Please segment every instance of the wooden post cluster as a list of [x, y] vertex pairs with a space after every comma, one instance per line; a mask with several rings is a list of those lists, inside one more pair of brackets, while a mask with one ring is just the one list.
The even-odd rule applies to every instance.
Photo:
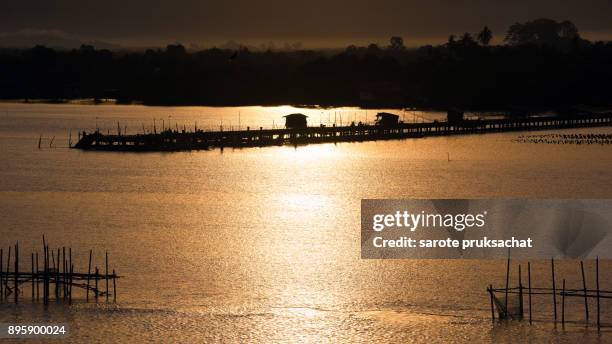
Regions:
[[[533, 320], [533, 309], [532, 296], [552, 295], [553, 318], [556, 325], [558, 319], [557, 306], [557, 296], [561, 296], [561, 325], [565, 329], [566, 317], [566, 297], [579, 297], [584, 299], [584, 313], [585, 321], [588, 327], [589, 321], [589, 298], [596, 298], [596, 304], [597, 320], [596, 322], [598, 331], [601, 327], [601, 299], [612, 299], [612, 291], [601, 290], [599, 280], [599, 260], [597, 256], [595, 263], [595, 289], [588, 289], [586, 279], [584, 262], [580, 260], [580, 267], [582, 283], [582, 287], [578, 289], [574, 289], [568, 288], [565, 277], [562, 280], [561, 288], [559, 291], [556, 282], [555, 260], [551, 258], [551, 287], [532, 287], [531, 266], [530, 262], [527, 263], [527, 277], [528, 281], [527, 290], [529, 317], [530, 325]], [[508, 294], [518, 294], [518, 300], [519, 304], [518, 313], [519, 318], [522, 319], [524, 315], [524, 288], [522, 282], [522, 272], [520, 263], [518, 266], [518, 287], [510, 287], [510, 259], [509, 257], [506, 266], [506, 287], [495, 289], [491, 283], [486, 289], [489, 295], [491, 308], [491, 318], [495, 322], [495, 307], [500, 308], [500, 312], [506, 312], [506, 314], [500, 314], [500, 319], [510, 316], [508, 305]], [[496, 300], [495, 293], [504, 293], [504, 304]]]
[[[115, 302], [117, 289], [116, 281], [119, 277], [114, 269], [109, 274], [109, 254], [105, 251], [105, 273], [100, 275], [98, 267], [94, 268], [96, 273], [92, 275], [93, 251], [89, 251], [88, 273], [77, 271], [73, 261], [72, 248], [66, 247], [51, 249], [43, 235], [42, 270], [39, 264], [39, 251], [30, 253], [30, 271], [23, 271], [20, 259], [20, 248], [19, 243], [9, 247], [5, 258], [4, 249], [0, 247], [0, 301], [8, 301], [19, 302], [27, 292], [30, 287], [29, 293], [33, 302], [41, 299], [41, 288], [43, 304], [47, 305], [51, 299], [51, 291], [53, 287], [53, 299], [58, 302], [62, 300], [71, 303], [73, 299], [73, 289], [78, 288], [84, 290], [86, 300], [89, 301], [89, 293], [93, 293], [97, 302], [99, 296], [105, 296], [107, 302], [111, 294]], [[98, 284], [101, 279], [105, 280], [106, 289], [103, 291], [98, 288]], [[112, 294], [109, 288], [112, 281]], [[93, 279], [94, 286], [90, 285]]]

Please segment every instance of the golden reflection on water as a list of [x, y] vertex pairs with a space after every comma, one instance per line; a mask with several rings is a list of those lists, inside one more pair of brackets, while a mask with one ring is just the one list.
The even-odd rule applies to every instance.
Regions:
[[[83, 152], [65, 149], [35, 149], [39, 134], [64, 142], [69, 128], [93, 128], [96, 124], [116, 129], [116, 120], [126, 124], [132, 132], [153, 118], [171, 118], [172, 123], [216, 127], [222, 118], [225, 125], [237, 125], [239, 112], [242, 127], [283, 123], [280, 116], [293, 112], [307, 112], [312, 125], [341, 111], [345, 122], [352, 111], [365, 116], [365, 111], [348, 109], [299, 109], [288, 107], [201, 108], [168, 108], [111, 106], [0, 105], [9, 111], [0, 121], [0, 242], [4, 247], [18, 239], [25, 250], [39, 246], [43, 232], [53, 243], [75, 247], [75, 258], [81, 266], [88, 249], [109, 250], [113, 266], [127, 278], [120, 281], [118, 310], [108, 312], [83, 306], [77, 316], [70, 309], [58, 317], [77, 323], [81, 335], [97, 330], [113, 338], [145, 341], [163, 333], [180, 342], [200, 340], [233, 342], [290, 341], [296, 338], [316, 342], [331, 338], [341, 342], [455, 340], [459, 332], [464, 340], [485, 340], [495, 337], [512, 338], [515, 330], [492, 334], [484, 286], [503, 282], [503, 262], [421, 261], [366, 261], [360, 259], [360, 199], [365, 198], [557, 197], [610, 197], [612, 192], [610, 147], [526, 145], [512, 142], [514, 133], [408, 140], [172, 153], [134, 154]], [[40, 308], [10, 315], [10, 320], [36, 317]], [[559, 271], [573, 276], [575, 265], [561, 266]], [[610, 288], [612, 269], [606, 269], [604, 283]], [[544, 275], [549, 269], [537, 266], [534, 272]], [[546, 334], [547, 327], [535, 331]], [[368, 110], [371, 119], [376, 110]]]

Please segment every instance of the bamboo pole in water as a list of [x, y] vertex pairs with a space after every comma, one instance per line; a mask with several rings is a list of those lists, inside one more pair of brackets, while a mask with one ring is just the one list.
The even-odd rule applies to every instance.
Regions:
[[72, 302], [72, 292], [71, 294], [72, 289], [73, 277], [73, 271], [74, 267], [71, 263], [70, 269], [69, 286], [68, 296], [69, 304], [73, 303]]
[[553, 293], [552, 292], [553, 297], [554, 315], [554, 320], [556, 324], [557, 318], [557, 311], [556, 294], [555, 277], [554, 258], [551, 258], [552, 281], [552, 285]]
[[9, 244], [9, 247], [7, 257], [6, 274], [4, 286], [5, 286], [5, 297], [8, 297], [9, 285], [9, 274], [10, 270], [11, 252], [11, 247]]
[[31, 256], [31, 269], [32, 273], [31, 282], [31, 295], [33, 301], [35, 298], [35, 281], [34, 262], [34, 254], [32, 251]]
[[14, 286], [14, 300], [17, 304], [18, 300], [18, 291], [19, 293], [18, 285], [19, 265], [19, 250], [18, 241], [15, 245], [15, 264], [14, 279], [15, 277]]
[[530, 262], [528, 262], [528, 296], [529, 302], [529, 319], [530, 325], [532, 322], [532, 302], [531, 283], [531, 275]]
[[86, 299], [88, 302], [89, 298], [90, 278], [91, 271], [92, 255], [92, 250], [90, 250], [89, 255], [88, 271], [87, 280]]
[[509, 281], [510, 261], [510, 251], [508, 252], [507, 267], [506, 281], [505, 296], [505, 308], [504, 312], [507, 314], [503, 314], [506, 316], [507, 315], [508, 305], [508, 297]]
[[44, 271], [45, 269], [44, 278], [44, 294], [45, 304], [48, 304], [49, 300], [50, 288], [49, 284], [50, 274], [49, 267], [50, 261], [49, 263], [50, 250], [48, 246], [45, 246], [45, 266]]
[[519, 303], [520, 301], [519, 308], [520, 317], [522, 320], [523, 316], [523, 292], [522, 279], [521, 270], [521, 266], [519, 263], [518, 267], [518, 271], [519, 287]]
[[109, 271], [108, 266], [108, 251], [106, 251], [105, 258], [105, 274], [106, 292], [106, 299], [108, 302], [109, 294], [109, 284], [108, 275]]
[[66, 282], [65, 284], [67, 273], [66, 256], [65, 247], [62, 247], [61, 267], [62, 271], [61, 276], [62, 283], [60, 288], [64, 301], [66, 298]]
[[70, 302], [72, 299], [72, 291], [73, 273], [72, 252], [71, 248], [71, 246], [69, 249], [69, 260], [70, 272], [70, 276], [69, 280], [70, 282], [67, 288], [68, 290], [68, 294]]
[[36, 280], [36, 299], [39, 300], [39, 287], [40, 281], [38, 275], [39, 271], [39, 267], [38, 250], [35, 255], [36, 259], [36, 271], [37, 275]]
[[563, 328], [565, 324], [565, 279], [563, 279], [562, 286], [562, 323]]
[[50, 250], [49, 246], [47, 244], [46, 249], [46, 253], [45, 282], [45, 297], [47, 305], [49, 301], [50, 291], [50, 277], [51, 279], [50, 270], [50, 257], [53, 258], [53, 254]]
[[588, 302], [587, 291], [586, 283], [583, 260], [580, 262], [582, 278], [583, 286], [584, 299], [585, 311], [585, 321], [588, 326], [589, 318]]
[[3, 266], [3, 250], [4, 249], [0, 248], [0, 300], [3, 299], [4, 291], [4, 287]]
[[597, 307], [597, 322], [598, 332], [600, 328], [600, 298], [599, 279], [599, 260], [597, 256], [596, 259], [596, 287]]
[[43, 301], [46, 306], [47, 303], [47, 269], [48, 253], [46, 245], [43, 248]]
[[494, 303], [493, 289], [492, 284], [490, 284], [488, 290], [488, 291], [490, 295], [490, 302], [492, 319], [493, 323], [495, 320]]
[[57, 253], [57, 267], [56, 272], [55, 289], [55, 293], [56, 301], [59, 301], [59, 295], [60, 275], [60, 249], [58, 246]]
[[99, 269], [96, 265], [95, 272], [95, 296], [96, 302], [98, 299], [98, 281], [99, 273]]
[[114, 268], [113, 271], [113, 301], [116, 302], [116, 274]]

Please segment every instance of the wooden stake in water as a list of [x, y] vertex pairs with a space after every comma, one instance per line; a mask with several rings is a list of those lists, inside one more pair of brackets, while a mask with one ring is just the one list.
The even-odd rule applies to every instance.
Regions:
[[0, 301], [3, 297], [4, 293], [3, 294], [4, 290], [3, 281], [4, 281], [3, 274], [3, 249], [0, 248]]
[[34, 253], [31, 253], [31, 269], [32, 273], [31, 282], [31, 295], [33, 301], [35, 297], [35, 281], [34, 262]]
[[71, 246], [69, 249], [69, 263], [70, 269], [69, 282], [70, 282], [68, 286], [68, 295], [70, 302], [72, 299], [72, 291], [73, 273], [72, 252], [71, 248]]
[[528, 264], [528, 286], [529, 312], [529, 319], [530, 325], [532, 322], [532, 302], [531, 283], [530, 263], [529, 261]]
[[99, 269], [96, 265], [95, 272], [95, 296], [96, 302], [98, 299], [98, 290], [99, 292], [98, 285], [99, 273]]
[[86, 299], [88, 302], [89, 298], [90, 280], [91, 269], [92, 257], [92, 250], [90, 250], [89, 255], [88, 271], [87, 280]]
[[72, 296], [71, 292], [72, 290], [73, 276], [73, 271], [74, 267], [71, 263], [70, 270], [69, 285], [68, 296], [69, 304], [73, 303], [72, 302]]
[[105, 272], [106, 292], [106, 299], [108, 302], [109, 295], [109, 291], [108, 270], [108, 251], [106, 251], [105, 258], [105, 263], [106, 267]]
[[38, 253], [37, 251], [35, 255], [36, 259], [36, 276], [37, 274], [36, 281], [36, 299], [39, 300], [39, 287], [40, 281], [38, 276], [39, 270], [39, 264]]
[[488, 291], [490, 295], [490, 303], [492, 319], [493, 323], [495, 320], [494, 304], [494, 300], [493, 289], [492, 284], [490, 284], [488, 290]]
[[554, 311], [554, 318], [556, 324], [557, 318], [557, 313], [556, 294], [555, 277], [554, 258], [551, 259], [552, 279], [552, 287], [553, 291], [552, 293], [553, 297]]
[[62, 254], [61, 267], [63, 271], [62, 276], [62, 283], [61, 288], [63, 296], [64, 301], [65, 300], [67, 295], [66, 285], [65, 280], [66, 282], [67, 273], [66, 256], [66, 252], [65, 247], [62, 247]]
[[562, 286], [562, 323], [563, 328], [565, 324], [565, 279], [563, 279]]
[[116, 302], [116, 274], [114, 268], [113, 271], [113, 301]]
[[56, 301], [59, 301], [59, 296], [60, 276], [60, 249], [58, 246], [57, 253], [57, 265], [56, 270], [55, 291], [55, 295]]
[[588, 326], [589, 318], [588, 302], [587, 291], [586, 283], [583, 260], [580, 262], [582, 278], [583, 286], [584, 301], [585, 309], [585, 321]]
[[504, 312], [505, 312], [504, 316], [508, 315], [507, 314], [508, 306], [508, 297], [509, 285], [509, 281], [510, 261], [510, 251], [508, 251], [507, 268], [506, 280], [505, 295], [505, 307]]
[[518, 267], [518, 271], [519, 287], [519, 303], [520, 301], [519, 308], [520, 317], [522, 320], [523, 316], [523, 290], [522, 281], [521, 270], [521, 266], [519, 263]]
[[19, 250], [18, 241], [15, 246], [15, 264], [14, 279], [15, 277], [14, 286], [14, 299], [17, 304], [18, 301], [18, 295], [19, 291], [18, 286], [19, 264]]
[[9, 274], [10, 270], [11, 252], [11, 246], [9, 246], [7, 257], [6, 273], [5, 284], [5, 296], [9, 297], [8, 296], [9, 286]]
[[596, 287], [597, 307], [597, 323], [598, 331], [600, 328], [600, 298], [599, 279], [599, 260], [597, 256], [596, 258]]
[[43, 262], [43, 274], [42, 278], [43, 286], [43, 302], [46, 303], [45, 292], [46, 271], [46, 248], [47, 247], [43, 246], [43, 256], [42, 254]]

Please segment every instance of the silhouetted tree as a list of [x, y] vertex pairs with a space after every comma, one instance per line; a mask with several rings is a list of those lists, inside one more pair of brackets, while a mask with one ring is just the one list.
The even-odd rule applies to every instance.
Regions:
[[559, 34], [562, 39], [566, 39], [573, 40], [579, 38], [580, 38], [577, 27], [571, 22], [569, 21], [564, 21], [559, 24]]
[[[507, 109], [510, 105], [523, 109], [571, 107], [580, 104], [607, 107], [612, 106], [612, 43], [590, 43], [579, 38], [578, 29], [568, 21], [553, 25], [552, 37], [563, 49], [552, 49], [540, 45], [524, 46], [518, 43], [530, 38], [531, 25], [521, 24], [512, 27], [512, 43], [504, 47], [483, 50], [472, 35], [464, 34], [458, 39], [452, 34], [446, 44], [410, 49], [382, 49], [375, 44], [367, 46], [352, 46], [340, 51], [298, 51], [270, 50], [251, 51], [239, 48], [214, 48], [196, 52], [186, 51], [182, 45], [176, 45], [143, 51], [125, 51], [114, 53], [89, 46], [71, 50], [54, 50], [40, 46], [22, 51], [0, 49], [0, 99], [31, 99], [116, 98], [120, 102], [138, 102], [161, 105], [248, 105], [301, 104], [372, 106], [407, 106], [441, 108], [459, 106], [465, 109]], [[536, 42], [548, 35], [538, 36]]]
[[380, 48], [377, 44], [373, 43], [372, 43], [368, 45], [367, 50], [368, 52], [373, 53], [380, 53], [381, 49]]
[[580, 38], [577, 28], [572, 22], [566, 21], [560, 23], [550, 19], [543, 18], [523, 23], [518, 23], [511, 25], [505, 37], [505, 41], [512, 45], [517, 45], [532, 44], [541, 45], [558, 46], [560, 43], [572, 41]]
[[405, 49], [403, 38], [398, 36], [395, 36], [390, 38], [390, 48], [394, 50], [401, 50]]
[[490, 42], [492, 39], [492, 31], [487, 27], [489, 26], [484, 26], [484, 28], [478, 33], [477, 38], [480, 43], [485, 46], [488, 46]]
[[170, 55], [171, 56], [183, 56], [186, 54], [186, 50], [184, 46], [180, 44], [173, 45], [171, 44], [172, 45], [167, 45], [166, 50], [166, 54]]
[[475, 46], [476, 44], [476, 42], [470, 33], [466, 32], [465, 32], [460, 39], [459, 42], [462, 46]]

